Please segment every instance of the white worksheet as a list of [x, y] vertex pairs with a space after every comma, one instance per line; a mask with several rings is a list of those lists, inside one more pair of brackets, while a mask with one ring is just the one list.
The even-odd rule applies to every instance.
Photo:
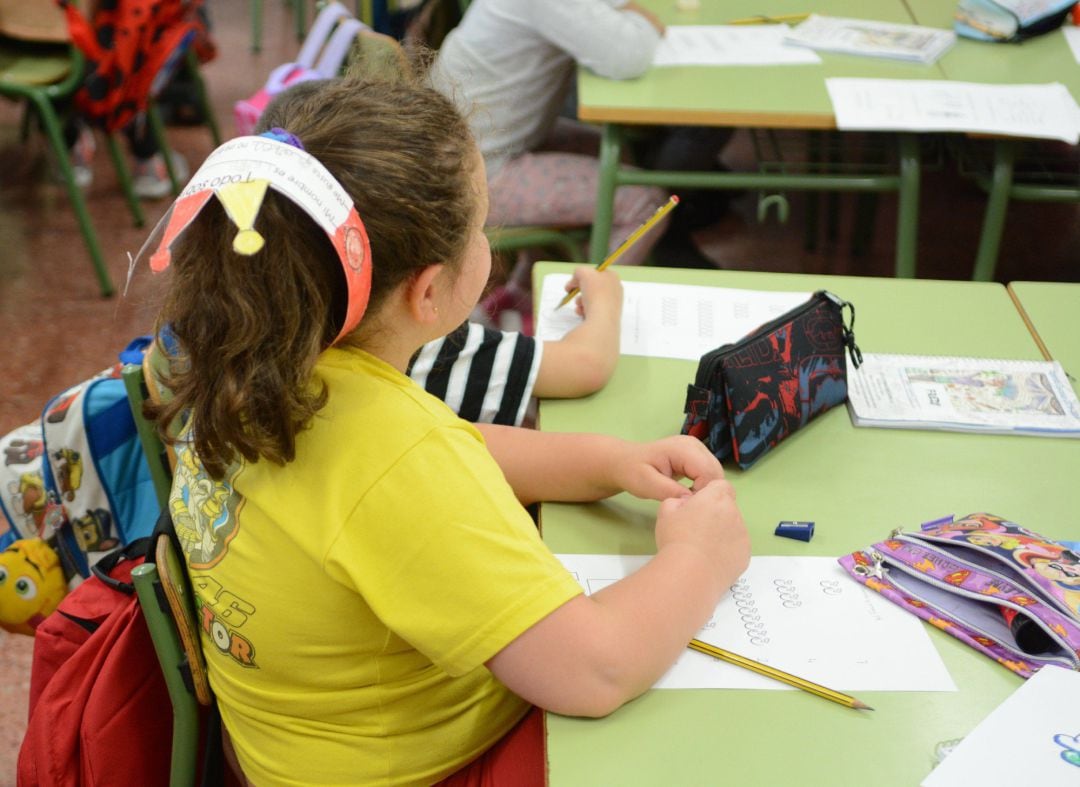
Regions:
[[975, 132], [1032, 138], [1057, 139], [1076, 145], [1080, 139], [1080, 109], [1067, 88], [1060, 83], [1016, 85], [998, 85], [948, 81], [829, 78], [826, 83], [836, 117], [837, 127], [841, 129]]
[[[839, 691], [953, 691], [957, 690], [921, 621], [850, 578], [833, 557], [754, 556], [749, 567], [717, 607], [712, 619], [696, 634], [698, 639]], [[653, 688], [791, 689], [788, 685], [688, 649]], [[582, 555], [557, 555], [589, 595], [635, 571], [647, 561], [649, 556]]]
[[1063, 26], [1061, 30], [1071, 50], [1075, 60], [1080, 64], [1080, 27], [1070, 26]]
[[820, 58], [811, 50], [786, 45], [784, 39], [790, 28], [784, 24], [772, 25], [682, 26], [668, 26], [665, 34], [657, 46], [653, 66], [674, 66], [705, 65], [709, 66], [810, 64], [821, 63]]
[[[694, 360], [723, 344], [737, 341], [764, 323], [807, 301], [812, 294], [808, 292], [774, 292], [698, 286], [623, 281], [624, 294], [620, 341], [620, 354]], [[582, 322], [573, 302], [555, 310], [564, 295], [569, 274], [551, 274], [544, 277], [537, 317], [536, 337], [542, 340], [557, 340]]]
[[[925, 787], [1002, 787], [1016, 785], [1056, 785], [1061, 787], [1080, 784], [1080, 673], [1055, 666], [1046, 666], [1023, 684], [959, 743], [921, 784]], [[958, 730], [962, 736], [967, 730]]]

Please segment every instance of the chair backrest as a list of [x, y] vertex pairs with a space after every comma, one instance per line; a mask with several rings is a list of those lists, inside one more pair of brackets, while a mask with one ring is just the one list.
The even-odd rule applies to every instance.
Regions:
[[132, 571], [132, 578], [168, 691], [173, 713], [173, 725], [170, 772], [170, 787], [187, 787], [195, 783], [201, 740], [206, 735], [207, 744], [216, 743], [217, 730], [203, 732], [201, 705], [208, 708], [213, 701], [200, 644], [194, 596], [182, 559], [178, 553], [171, 518], [165, 509], [154, 532], [154, 562], [147, 562]]

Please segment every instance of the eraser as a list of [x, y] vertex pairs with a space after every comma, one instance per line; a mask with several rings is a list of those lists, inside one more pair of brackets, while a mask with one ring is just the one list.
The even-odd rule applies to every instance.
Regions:
[[810, 521], [781, 521], [778, 525], [775, 531], [775, 535], [798, 540], [809, 542], [813, 535], [815, 522]]

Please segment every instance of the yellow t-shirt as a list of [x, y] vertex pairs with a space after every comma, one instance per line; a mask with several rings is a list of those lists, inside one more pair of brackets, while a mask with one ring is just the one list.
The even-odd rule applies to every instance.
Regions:
[[190, 449], [181, 446], [171, 506], [193, 579], [211, 682], [246, 777], [258, 785], [430, 783], [450, 774], [490, 747], [528, 708], [482, 665], [525, 630], [582, 591], [546, 547], [474, 428], [386, 363], [360, 351], [331, 349], [320, 358], [315, 375], [328, 385], [329, 401], [310, 427], [297, 437], [296, 460], [283, 467], [264, 461], [243, 465], [224, 482], [211, 481]]

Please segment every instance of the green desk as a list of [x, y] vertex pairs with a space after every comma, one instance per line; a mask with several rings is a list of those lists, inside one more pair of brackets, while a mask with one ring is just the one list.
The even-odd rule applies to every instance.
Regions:
[[[547, 722], [551, 785], [668, 785], [701, 784], [827, 786], [865, 784], [914, 787], [931, 770], [936, 743], [964, 736], [1021, 682], [1016, 676], [943, 633], [927, 629], [960, 691], [953, 693], [858, 692], [877, 711], [859, 713], [797, 691], [675, 690], [651, 691], [606, 718], [594, 721], [549, 715]], [[746, 471], [728, 469], [758, 555], [839, 555], [879, 539], [895, 526], [913, 527], [940, 516], [985, 510], [1013, 518], [1048, 535], [1059, 535], [1080, 509], [1080, 442], [1069, 440], [854, 428], [844, 408], [825, 414]], [[857, 305], [856, 335], [863, 351], [977, 355], [1038, 359], [1041, 355], [1004, 288], [999, 284], [648, 268], [621, 268], [623, 279], [784, 290], [828, 288]], [[685, 388], [696, 366], [690, 361], [622, 356], [609, 386], [585, 400], [541, 402], [540, 427], [552, 431], [597, 431], [645, 441], [679, 432]], [[623, 495], [591, 505], [544, 504], [541, 515], [544, 539], [555, 552], [648, 554], [655, 551], [652, 528], [656, 505]], [[813, 541], [806, 544], [773, 536], [776, 523], [785, 519], [814, 520], [817, 526]], [[534, 276], [571, 269], [567, 264], [537, 264]]]
[[[781, 129], [835, 129], [835, 119], [824, 81], [826, 77], [854, 77], [912, 79], [943, 79], [940, 68], [896, 61], [821, 53], [822, 64], [812, 65], [653, 68], [636, 80], [617, 81], [602, 79], [580, 68], [578, 80], [579, 118], [603, 124], [597, 206], [590, 246], [590, 259], [597, 263], [606, 252], [611, 229], [614, 192], [617, 185], [640, 184], [677, 188], [768, 189], [873, 192], [898, 191], [899, 201], [896, 270], [898, 276], [914, 277], [919, 187], [919, 152], [916, 134], [899, 134], [899, 164], [897, 173], [791, 174], [781, 172], [725, 173], [642, 171], [619, 167], [623, 126], [680, 124]], [[719, 25], [731, 20], [764, 12], [758, 0], [703, 0], [700, 11], [678, 12], [672, 0], [641, 0], [642, 4], [656, 12], [667, 25]], [[911, 24], [912, 18], [902, 0], [874, 0], [872, 15], [884, 21]], [[853, 0], [824, 0], [813, 9], [836, 16], [867, 16], [866, 4]], [[797, 0], [778, 0], [765, 11], [772, 14], [805, 12], [807, 8]]]
[[[1033, 84], [1061, 82], [1080, 100], [1080, 69], [1061, 31], [1057, 30], [1018, 44], [999, 44], [959, 38], [955, 46], [938, 62], [947, 79], [992, 84]], [[994, 141], [993, 160], [989, 176], [978, 177], [978, 182], [989, 194], [972, 279], [986, 281], [993, 278], [1010, 199], [1033, 201], [1080, 202], [1080, 180], [1070, 184], [1048, 184], [1015, 182], [1014, 166], [1019, 139], [999, 138]], [[940, 27], [951, 27], [954, 4], [931, 0], [906, 0], [918, 24]]]
[[1080, 395], [1080, 284], [1039, 282], [1011, 282], [1008, 289], [1034, 337], [1045, 349], [1044, 353], [1049, 359], [1058, 360], [1074, 378], [1073, 387]]

